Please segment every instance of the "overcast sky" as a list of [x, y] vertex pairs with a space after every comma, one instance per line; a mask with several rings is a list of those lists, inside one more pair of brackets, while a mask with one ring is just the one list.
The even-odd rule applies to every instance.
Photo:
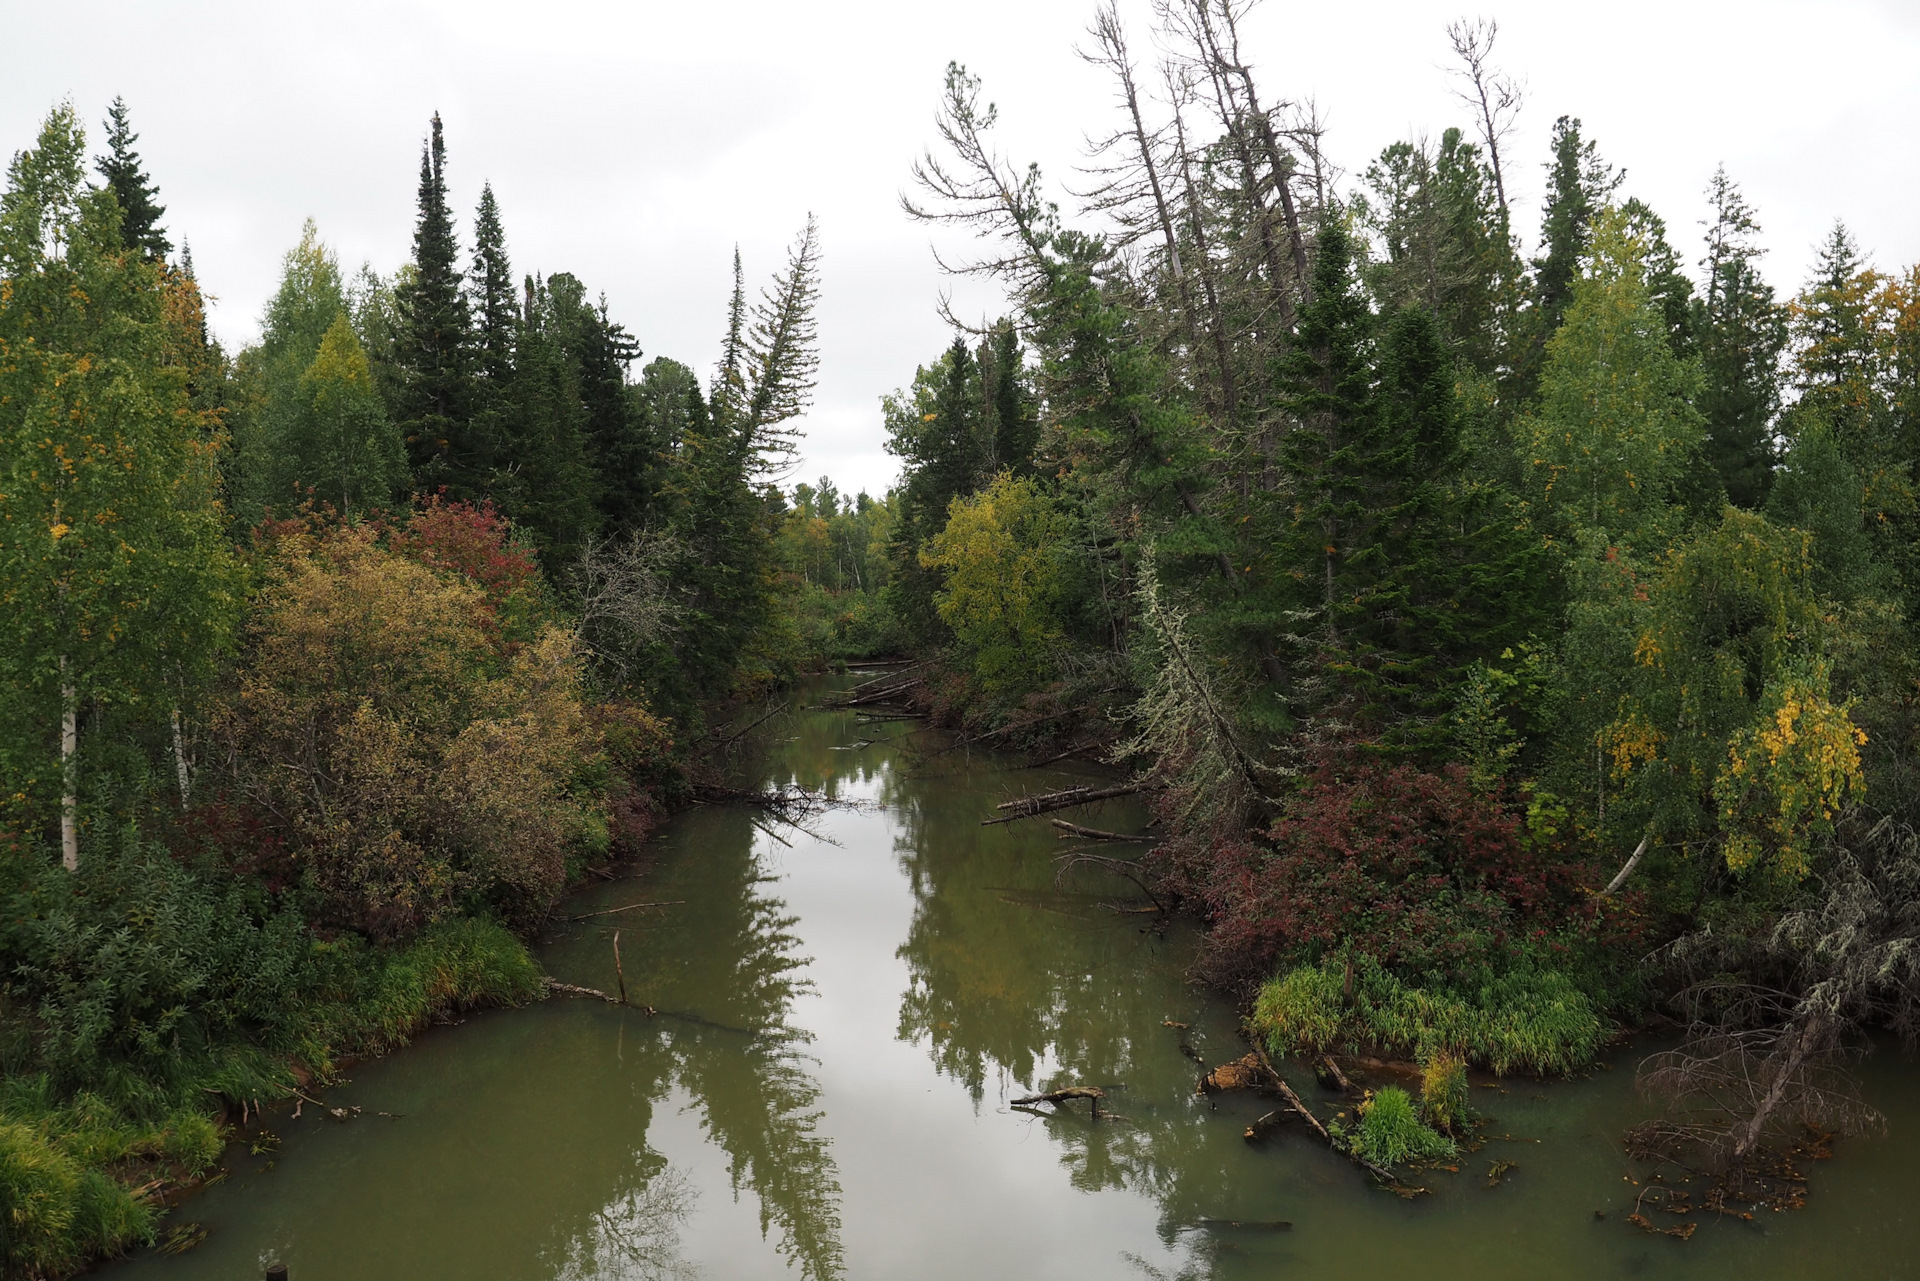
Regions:
[[[0, 0], [8, 67], [0, 83], [0, 151], [25, 147], [51, 104], [69, 97], [94, 130], [113, 94], [126, 96], [175, 241], [190, 240], [219, 335], [231, 348], [251, 340], [283, 255], [311, 215], [350, 271], [363, 261], [389, 272], [409, 254], [419, 150], [429, 114], [442, 112], [464, 245], [482, 180], [493, 182], [518, 271], [572, 271], [606, 297], [645, 350], [709, 370], [717, 353], [734, 244], [752, 281], [769, 275], [809, 210], [820, 216], [825, 247], [821, 377], [800, 478], [831, 472], [844, 489], [884, 489], [896, 469], [883, 450], [877, 399], [946, 345], [928, 233], [898, 212], [910, 162], [928, 140], [945, 62], [966, 62], [1000, 106], [1007, 153], [1067, 180], [1085, 135], [1113, 121], [1109, 85], [1074, 57], [1094, 0], [977, 0], [965, 5], [773, 2], [485, 3], [469, 0], [311, 5]], [[1508, 170], [1524, 231], [1536, 229], [1546, 137], [1556, 115], [1572, 114], [1668, 224], [1684, 258], [1696, 259], [1705, 182], [1722, 160], [1761, 214], [1775, 285], [1797, 288], [1825, 229], [1842, 216], [1883, 269], [1919, 260], [1920, 3], [1914, 1], [1509, 3], [1478, 8], [1385, 0], [1331, 6], [1269, 0], [1247, 20], [1246, 49], [1269, 99], [1316, 100], [1329, 123], [1328, 152], [1352, 174], [1391, 141], [1465, 122], [1444, 74], [1446, 21], [1466, 12], [1500, 20], [1499, 61], [1529, 87]], [[1123, 3], [1139, 52], [1148, 52], [1146, 0]], [[994, 301], [974, 285], [958, 291], [961, 312], [984, 315]]]

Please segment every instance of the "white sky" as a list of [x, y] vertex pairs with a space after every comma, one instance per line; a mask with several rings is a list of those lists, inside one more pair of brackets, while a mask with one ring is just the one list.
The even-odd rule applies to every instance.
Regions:
[[[1074, 58], [1093, 0], [975, 0], [967, 4], [741, 2], [527, 3], [348, 1], [326, 5], [0, 0], [8, 74], [0, 80], [0, 152], [27, 146], [49, 105], [66, 96], [93, 123], [116, 92], [127, 98], [175, 240], [190, 239], [218, 333], [232, 347], [249, 340], [302, 220], [311, 215], [350, 271], [363, 259], [388, 272], [409, 254], [418, 153], [429, 113], [443, 113], [465, 248], [481, 180], [495, 185], [516, 270], [577, 273], [638, 337], [648, 357], [669, 354], [707, 372], [718, 351], [733, 244], [741, 245], [750, 281], [771, 274], [809, 209], [821, 217], [825, 250], [821, 379], [800, 478], [831, 472], [844, 490], [885, 488], [896, 467], [883, 451], [877, 399], [946, 345], [928, 233], [897, 210], [911, 160], [928, 141], [945, 62], [966, 62], [1000, 106], [1006, 150], [1066, 180], [1085, 134], [1112, 122], [1108, 84]], [[1663, 215], [1683, 256], [1696, 259], [1705, 182], [1721, 160], [1758, 209], [1772, 253], [1767, 268], [1784, 294], [1799, 285], [1822, 232], [1841, 215], [1882, 269], [1919, 259], [1920, 3], [1910, 0], [1553, 3], [1437, 4], [1398, 0], [1336, 6], [1270, 0], [1248, 20], [1245, 46], [1268, 99], [1316, 99], [1330, 123], [1329, 153], [1352, 174], [1391, 140], [1466, 121], [1448, 96], [1443, 25], [1464, 11], [1500, 19], [1499, 61], [1530, 90], [1508, 166], [1522, 229], [1534, 229], [1548, 128], [1559, 113], [1576, 114], [1636, 193]], [[1146, 0], [1124, 0], [1137, 52], [1148, 52]], [[984, 314], [993, 300], [973, 285], [959, 291], [962, 313]]]

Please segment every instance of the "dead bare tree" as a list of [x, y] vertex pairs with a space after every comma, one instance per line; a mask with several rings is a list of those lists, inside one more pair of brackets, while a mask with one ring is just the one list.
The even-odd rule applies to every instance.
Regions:
[[670, 536], [639, 532], [618, 540], [589, 539], [571, 575], [578, 611], [578, 630], [594, 660], [624, 679], [628, 676], [635, 656], [651, 645], [667, 643], [684, 608], [670, 589], [673, 565], [685, 554], [685, 548]]
[[1456, 91], [1456, 96], [1476, 113], [1476, 126], [1488, 151], [1494, 174], [1496, 191], [1502, 218], [1508, 217], [1509, 207], [1505, 189], [1500, 143], [1510, 133], [1523, 102], [1524, 87], [1489, 61], [1498, 32], [1498, 21], [1489, 18], [1461, 19], [1447, 25], [1447, 34], [1460, 66], [1453, 73], [1466, 82], [1466, 87]]

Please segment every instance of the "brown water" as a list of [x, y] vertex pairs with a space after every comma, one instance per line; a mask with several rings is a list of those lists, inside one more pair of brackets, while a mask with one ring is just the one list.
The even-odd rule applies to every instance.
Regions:
[[[210, 1228], [206, 1242], [183, 1256], [144, 1254], [102, 1270], [114, 1281], [243, 1280], [282, 1260], [295, 1281], [391, 1281], [462, 1277], [568, 1281], [671, 1278], [1322, 1278], [1887, 1278], [1920, 1276], [1920, 1172], [1906, 1154], [1920, 1126], [1914, 1066], [1888, 1055], [1868, 1063], [1869, 1094], [1893, 1120], [1891, 1139], [1841, 1141], [1836, 1160], [1815, 1168], [1809, 1209], [1747, 1223], [1706, 1218], [1691, 1242], [1649, 1236], [1622, 1222], [1635, 1198], [1617, 1136], [1638, 1114], [1627, 1053], [1585, 1080], [1475, 1091], [1497, 1140], [1411, 1203], [1372, 1188], [1355, 1168], [1289, 1129], [1257, 1148], [1240, 1137], [1259, 1100], [1197, 1098], [1181, 1035], [1211, 1062], [1240, 1055], [1232, 1010], [1183, 978], [1192, 937], [1110, 909], [1138, 891], [1088, 874], [1056, 887], [1054, 834], [1040, 822], [981, 827], [997, 798], [1085, 777], [978, 754], [910, 763], [894, 743], [860, 744], [911, 728], [821, 711], [798, 713], [762, 757], [761, 780], [819, 787], [858, 806], [827, 811], [811, 836], [781, 827], [778, 841], [741, 809], [698, 807], [667, 827], [651, 874], [582, 893], [572, 913], [651, 899], [683, 903], [583, 922], [542, 950], [559, 979], [611, 989], [616, 921], [630, 993], [658, 1017], [575, 999], [480, 1015], [354, 1072], [326, 1101], [364, 1109], [350, 1122], [277, 1115], [278, 1151], [235, 1159], [233, 1173], [174, 1214]], [[1042, 1120], [1007, 1105], [1036, 1086], [1100, 1084], [1123, 1119], [1092, 1124], [1082, 1112]], [[1119, 828], [1141, 817], [1116, 804], [1083, 821]], [[1292, 1222], [1292, 1231], [1224, 1227], [1220, 1220]], [[1501, 1186], [1485, 1186], [1494, 1159], [1519, 1163]]]

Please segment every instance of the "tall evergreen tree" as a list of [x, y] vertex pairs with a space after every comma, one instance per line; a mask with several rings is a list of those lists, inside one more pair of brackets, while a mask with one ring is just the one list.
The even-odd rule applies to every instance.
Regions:
[[144, 171], [143, 162], [133, 147], [139, 136], [132, 130], [129, 110], [123, 98], [116, 97], [109, 108], [107, 124], [107, 154], [96, 159], [95, 167], [113, 193], [121, 211], [121, 239], [124, 246], [141, 252], [151, 260], [163, 260], [173, 247], [159, 224], [165, 208], [156, 202], [157, 189]]
[[1562, 116], [1553, 125], [1551, 161], [1547, 164], [1548, 190], [1541, 234], [1541, 254], [1532, 260], [1535, 285], [1524, 327], [1525, 341], [1517, 359], [1508, 398], [1515, 405], [1531, 400], [1541, 376], [1547, 342], [1560, 327], [1589, 244], [1594, 220], [1609, 203], [1623, 177], [1599, 158], [1595, 143], [1582, 138], [1580, 119]]
[[556, 295], [554, 284], [529, 276], [525, 281], [513, 380], [505, 411], [508, 428], [489, 490], [513, 521], [529, 529], [547, 564], [555, 571], [572, 561], [598, 526], [596, 475], [591, 460], [579, 367], [567, 347], [567, 307], [577, 301], [577, 282], [565, 276]]
[[418, 485], [429, 488], [447, 487], [458, 496], [471, 496], [480, 489], [482, 478], [476, 475], [477, 460], [467, 429], [473, 402], [471, 324], [459, 263], [459, 248], [445, 180], [445, 148], [441, 118], [436, 111], [422, 152], [412, 270], [396, 292], [401, 323], [395, 358], [402, 372], [398, 413]]
[[497, 201], [489, 184], [484, 184], [476, 212], [474, 257], [470, 279], [473, 293], [473, 311], [476, 322], [476, 354], [479, 374], [494, 391], [503, 388], [511, 377], [517, 313], [515, 286]]
[[236, 471], [232, 484], [242, 521], [255, 520], [262, 509], [283, 511], [310, 496], [349, 514], [384, 505], [406, 487], [407, 473], [404, 445], [377, 391], [367, 353], [353, 327], [337, 261], [309, 219], [299, 245], [286, 256], [281, 284], [266, 313], [260, 345], [242, 354], [240, 365], [245, 401], [234, 421]]
[[1707, 421], [1707, 452], [1732, 502], [1749, 510], [1758, 506], [1766, 496], [1772, 465], [1772, 428], [1781, 400], [1779, 360], [1788, 338], [1787, 313], [1757, 268], [1764, 249], [1757, 244], [1759, 225], [1740, 191], [1720, 167], [1707, 189], [1713, 212], [1701, 266], [1705, 279], [1705, 294], [1695, 305], [1693, 322], [1705, 378], [1700, 407]]
[[1017, 330], [1009, 319], [996, 325], [983, 347], [982, 359], [990, 368], [990, 405], [993, 428], [993, 456], [995, 466], [1013, 471], [1017, 475], [1031, 475], [1038, 435], [1038, 417], [1025, 381], [1024, 357]]
[[1338, 223], [1322, 228], [1309, 301], [1301, 310], [1284, 382], [1297, 423], [1280, 455], [1287, 499], [1269, 578], [1277, 618], [1290, 620], [1295, 677], [1287, 694], [1295, 714], [1319, 725], [1394, 740], [1412, 737], [1446, 705], [1463, 666], [1524, 635], [1530, 598], [1537, 598], [1538, 566], [1495, 494], [1461, 492], [1455, 483], [1460, 457], [1454, 358], [1431, 310], [1409, 302], [1381, 326], [1359, 292], [1351, 238]]

